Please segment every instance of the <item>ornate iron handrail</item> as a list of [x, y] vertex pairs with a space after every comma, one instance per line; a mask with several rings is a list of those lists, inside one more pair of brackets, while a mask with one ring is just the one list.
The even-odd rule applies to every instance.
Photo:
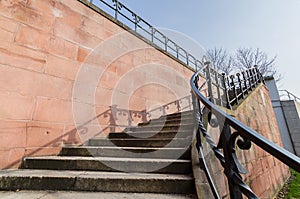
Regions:
[[[154, 46], [162, 50], [169, 55], [175, 59], [187, 65], [196, 71], [202, 66], [202, 62], [197, 59], [183, 48], [160, 31], [154, 27], [141, 17], [135, 13], [118, 0], [78, 0], [94, 10], [99, 8], [103, 12], [109, 15], [119, 22], [120, 22], [128, 28], [134, 31], [134, 33], [145, 39]], [[112, 14], [108, 13], [112, 11]]]
[[279, 90], [281, 100], [287, 100], [285, 99], [290, 100], [292, 100], [300, 102], [300, 98], [293, 94], [287, 90]]
[[[226, 113], [220, 108], [203, 96], [200, 91], [207, 82], [207, 81], [199, 88], [198, 83], [200, 70], [191, 77], [190, 83], [193, 95], [193, 101], [197, 125], [197, 145], [202, 169], [204, 169], [208, 180], [215, 198], [220, 198], [210, 174], [208, 170], [205, 166], [205, 161], [202, 150], [201, 136], [203, 136], [206, 140], [223, 167], [229, 186], [230, 198], [235, 199], [243, 199], [243, 194], [249, 198], [258, 198], [248, 185], [243, 180], [240, 174], [245, 174], [246, 170], [242, 166], [239, 161], [236, 154], [236, 145], [243, 150], [249, 150], [252, 142], [281, 161], [285, 164], [299, 172], [300, 172], [300, 158], [273, 143], [249, 127], [246, 126], [231, 116]], [[208, 134], [203, 121], [203, 111], [207, 110], [215, 115], [218, 121], [222, 121], [225, 125], [219, 126], [221, 131], [220, 139], [217, 145]], [[231, 127], [237, 131], [231, 134]], [[204, 106], [202, 109], [200, 105], [200, 101]]]
[[[208, 90], [210, 94], [210, 100], [215, 104], [231, 109], [233, 105], [238, 105], [240, 100], [244, 99], [259, 83], [264, 82], [263, 77], [256, 66], [241, 72], [234, 75], [226, 76], [225, 73], [220, 74], [219, 72], [214, 69], [210, 67], [206, 67], [204, 70], [206, 77], [208, 81]], [[211, 63], [207, 62], [204, 64], [208, 65]]]

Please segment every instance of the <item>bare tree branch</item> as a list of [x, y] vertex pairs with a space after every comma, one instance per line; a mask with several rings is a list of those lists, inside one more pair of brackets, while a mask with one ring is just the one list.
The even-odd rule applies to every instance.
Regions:
[[216, 70], [221, 72], [227, 74], [227, 75], [233, 71], [234, 67], [234, 59], [230, 56], [229, 55], [226, 50], [224, 50], [221, 48], [213, 48], [215, 49], [208, 50], [207, 53], [208, 58], [212, 63], [213, 66]]
[[215, 49], [208, 50], [207, 53], [208, 58], [212, 63], [215, 69], [228, 75], [229, 74], [234, 71], [248, 69], [257, 66], [261, 73], [265, 76], [274, 76], [277, 82], [282, 79], [282, 75], [277, 71], [275, 64], [276, 56], [269, 58], [267, 54], [263, 51], [258, 48], [254, 49], [250, 48], [240, 48], [232, 55], [228, 54], [227, 51], [222, 48], [213, 48]]

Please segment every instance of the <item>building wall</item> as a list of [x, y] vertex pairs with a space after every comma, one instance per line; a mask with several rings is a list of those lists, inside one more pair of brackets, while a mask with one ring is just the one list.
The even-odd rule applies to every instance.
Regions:
[[[140, 113], [154, 109], [150, 117], [159, 117], [163, 111], [155, 108], [167, 103], [175, 101], [190, 94], [189, 81], [192, 71], [126, 31], [121, 27], [76, 0], [11, 0], [9, 1], [0, 1], [0, 134], [0, 168], [11, 168], [18, 167], [22, 157], [38, 155], [56, 155], [64, 144], [79, 144], [96, 135], [105, 137], [111, 130], [120, 131], [128, 124], [128, 109]], [[171, 103], [162, 110], [166, 113], [178, 111], [177, 103]], [[131, 113], [132, 126], [141, 120], [140, 115]], [[180, 100], [181, 107], [187, 106], [189, 101]], [[112, 108], [117, 112], [112, 113]]]
[[283, 147], [289, 151], [290, 152], [295, 154], [295, 151], [292, 142], [288, 126], [286, 122], [285, 114], [284, 113], [281, 102], [280, 97], [276, 83], [275, 79], [272, 77], [267, 77], [269, 78], [265, 78], [266, 85], [269, 90], [270, 96], [272, 103], [273, 108], [276, 118], [277, 121], [280, 134], [283, 145]]
[[299, 109], [300, 105], [298, 102], [291, 100], [287, 100], [289, 101], [281, 101], [282, 107], [286, 120], [287, 125], [289, 130], [292, 142], [293, 148], [294, 146], [295, 154], [298, 156], [300, 156], [300, 126]]

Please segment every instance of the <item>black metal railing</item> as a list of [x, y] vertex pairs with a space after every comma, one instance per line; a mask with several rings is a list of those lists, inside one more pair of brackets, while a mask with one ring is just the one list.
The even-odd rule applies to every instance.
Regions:
[[291, 100], [295, 101], [300, 102], [300, 98], [290, 92], [286, 90], [279, 90], [280, 98], [282, 100]]
[[[227, 181], [229, 189], [230, 199], [242, 199], [243, 195], [249, 198], [259, 198], [244, 181], [241, 175], [246, 173], [246, 171], [241, 164], [237, 157], [236, 150], [237, 147], [243, 150], [249, 150], [252, 143], [253, 143], [285, 164], [299, 172], [300, 172], [300, 158], [273, 143], [252, 129], [248, 127], [223, 111], [220, 107], [205, 97], [200, 91], [209, 80], [206, 81], [202, 86], [198, 87], [199, 76], [200, 70], [193, 75], [190, 81], [193, 95], [193, 103], [195, 112], [196, 126], [195, 126], [197, 141], [197, 147], [202, 170], [204, 170], [215, 198], [220, 198], [217, 190], [206, 164], [203, 153], [202, 144], [202, 136], [210, 146], [216, 157], [220, 162], [224, 169], [224, 173], [227, 178]], [[221, 132], [218, 145], [208, 134], [204, 124], [204, 116], [208, 115], [208, 121], [212, 113], [219, 122], [220, 133]], [[235, 130], [233, 134], [231, 128]]]
[[117, 0], [78, 0], [93, 9], [100, 9], [101, 11], [106, 13], [122, 24], [125, 25], [136, 34], [145, 39], [154, 46], [162, 50], [171, 56], [175, 59], [187, 65], [196, 71], [202, 66], [201, 62], [187, 51], [159, 30], [154, 27], [141, 17], [135, 13], [119, 1]]
[[[210, 67], [206, 67], [204, 70], [207, 81], [208, 92], [210, 93], [210, 101], [217, 105], [232, 109], [232, 106], [238, 105], [240, 100], [244, 99], [257, 85], [264, 81], [263, 77], [256, 66], [254, 67], [236, 74], [228, 76], [225, 75], [225, 73], [220, 74], [219, 72], [214, 69]], [[204, 63], [209, 66], [211, 62]]]

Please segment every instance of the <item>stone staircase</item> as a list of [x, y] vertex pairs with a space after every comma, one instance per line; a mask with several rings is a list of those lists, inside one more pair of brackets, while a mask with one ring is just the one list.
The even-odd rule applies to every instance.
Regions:
[[146, 123], [140, 124], [136, 127], [127, 128], [121, 133], [113, 132], [106, 138], [91, 138], [85, 146], [64, 146], [58, 156], [30, 157], [24, 158], [21, 169], [15, 170], [4, 170], [0, 171], [0, 190], [56, 190], [79, 191], [108, 192], [148, 193], [169, 194], [183, 194], [188, 198], [195, 197], [195, 182], [192, 174], [191, 153], [190, 145], [192, 141], [193, 123], [193, 113], [190, 111], [163, 116]]

